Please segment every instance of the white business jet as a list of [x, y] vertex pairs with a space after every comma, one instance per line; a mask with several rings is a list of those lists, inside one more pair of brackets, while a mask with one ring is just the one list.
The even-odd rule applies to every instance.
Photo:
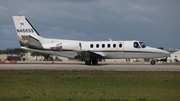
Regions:
[[84, 63], [87, 65], [96, 65], [98, 64], [98, 60], [107, 59], [117, 59], [138, 58], [147, 58], [152, 59], [150, 62], [153, 66], [155, 64], [155, 60], [154, 62], [153, 58], [167, 57], [171, 54], [169, 52], [162, 50], [150, 47], [145, 45], [143, 42], [134, 40], [135, 41], [111, 41], [113, 40], [105, 41], [84, 41], [74, 40], [54, 39], [41, 37], [40, 35], [35, 29], [25, 16], [13, 16], [13, 18], [16, 30], [20, 44], [21, 48], [26, 50], [39, 52], [48, 54], [57, 55], [64, 57], [71, 58], [79, 59], [86, 62]]

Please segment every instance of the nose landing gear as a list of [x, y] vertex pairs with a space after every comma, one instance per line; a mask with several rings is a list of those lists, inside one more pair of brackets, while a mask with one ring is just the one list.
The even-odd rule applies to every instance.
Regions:
[[150, 62], [151, 65], [155, 65], [156, 63], [156, 61], [152, 59]]

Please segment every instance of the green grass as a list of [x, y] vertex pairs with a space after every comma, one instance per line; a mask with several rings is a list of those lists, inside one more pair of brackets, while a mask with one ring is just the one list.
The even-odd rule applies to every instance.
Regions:
[[180, 72], [128, 72], [122, 71], [124, 72], [104, 71], [72, 71], [40, 70], [0, 70], [0, 101], [180, 101]]

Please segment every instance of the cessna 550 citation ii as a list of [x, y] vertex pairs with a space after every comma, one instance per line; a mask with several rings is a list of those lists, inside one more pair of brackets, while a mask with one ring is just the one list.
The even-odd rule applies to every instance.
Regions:
[[170, 55], [170, 53], [166, 51], [150, 47], [145, 45], [143, 42], [139, 41], [111, 41], [113, 40], [107, 41], [82, 41], [74, 40], [54, 39], [41, 37], [40, 35], [35, 29], [25, 16], [13, 16], [13, 19], [18, 37], [20, 44], [21, 48], [26, 50], [39, 52], [49, 54], [70, 58], [80, 59], [84, 61], [86, 65], [92, 65], [90, 64], [96, 65], [98, 64], [98, 60], [105, 59], [117, 59], [138, 58], [147, 58], [152, 59], [150, 62], [153, 66], [155, 63], [154, 58], [166, 57]]

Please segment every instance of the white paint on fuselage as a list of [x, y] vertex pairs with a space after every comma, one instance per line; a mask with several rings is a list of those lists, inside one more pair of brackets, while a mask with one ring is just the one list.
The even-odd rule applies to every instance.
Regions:
[[[47, 44], [43, 44], [44, 49], [48, 49], [51, 47], [56, 46], [56, 44], [62, 43], [62, 48], [65, 50], [70, 50], [68, 51], [55, 51], [43, 50], [39, 50], [29, 49], [31, 50], [45, 53], [57, 55], [69, 58], [74, 58], [76, 55], [77, 57], [77, 51], [89, 51], [93, 52], [97, 54], [99, 54], [105, 58], [103, 59], [116, 59], [133, 58], [149, 58], [164, 57], [169, 55], [169, 52], [167, 52], [163, 50], [158, 49], [147, 46], [145, 48], [139, 47], [141, 48], [134, 48], [133, 44], [135, 43], [133, 42], [140, 42], [138, 41], [80, 41], [64, 40], [52, 39], [47, 41], [51, 42], [53, 43]], [[108, 47], [108, 44], [110, 44], [110, 47]], [[121, 44], [121, 47], [119, 47], [119, 44]], [[102, 46], [104, 43], [104, 47]], [[81, 46], [78, 45], [81, 44]], [[93, 47], [90, 46], [93, 45]], [[99, 45], [99, 47], [96, 46]], [[114, 45], [116, 46], [113, 46]]]

